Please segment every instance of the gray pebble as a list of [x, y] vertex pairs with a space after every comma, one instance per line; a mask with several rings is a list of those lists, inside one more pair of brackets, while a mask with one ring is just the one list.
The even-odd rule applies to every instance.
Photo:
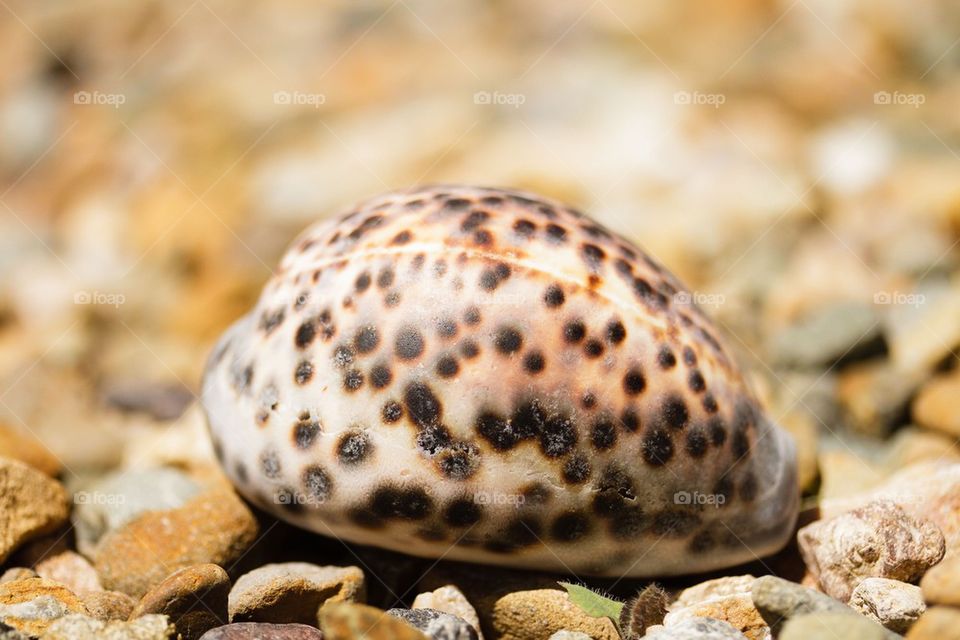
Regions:
[[323, 640], [323, 634], [317, 628], [301, 624], [246, 623], [235, 623], [208, 630], [199, 640]]
[[394, 608], [385, 612], [406, 622], [434, 640], [478, 640], [478, 635], [476, 629], [461, 618], [433, 609], [426, 608], [410, 609]]
[[763, 576], [752, 582], [751, 595], [755, 607], [774, 633], [778, 633], [789, 617], [816, 612], [839, 612], [857, 615], [854, 610], [834, 598], [792, 582], [773, 576]]
[[746, 636], [727, 622], [711, 618], [699, 617], [690, 617], [668, 627], [659, 626], [650, 629], [644, 637], [649, 640], [746, 640]]

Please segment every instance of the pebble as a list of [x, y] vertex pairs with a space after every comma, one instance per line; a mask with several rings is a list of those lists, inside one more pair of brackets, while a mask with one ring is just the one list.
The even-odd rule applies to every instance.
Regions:
[[25, 578], [38, 577], [36, 572], [31, 569], [23, 567], [12, 567], [6, 570], [0, 577], [0, 584]]
[[839, 601], [815, 590], [775, 576], [763, 576], [754, 581], [751, 590], [751, 595], [754, 605], [775, 635], [779, 633], [787, 620], [800, 615], [821, 612], [855, 613], [852, 609]]
[[43, 635], [41, 640], [171, 640], [176, 637], [176, 630], [164, 615], [148, 615], [129, 621], [113, 621], [107, 622], [82, 615], [66, 615], [53, 623]]
[[137, 603], [133, 598], [121, 592], [100, 590], [85, 592], [78, 594], [91, 617], [104, 621], [115, 620], [127, 620]]
[[838, 612], [816, 612], [797, 616], [787, 621], [777, 640], [836, 640], [840, 639], [873, 640], [891, 640], [898, 637], [892, 634], [877, 623], [862, 616]]
[[228, 619], [227, 606], [230, 583], [227, 573], [217, 564], [200, 564], [178, 570], [148, 591], [137, 604], [131, 614], [131, 619], [148, 614], [165, 614], [175, 626], [183, 640], [195, 640], [212, 628], [226, 624]]
[[86, 613], [83, 603], [76, 595], [63, 586], [52, 581], [37, 577], [17, 580], [0, 585], [0, 621], [30, 635], [41, 635], [54, 620], [70, 613]]
[[783, 416], [779, 424], [792, 435], [796, 444], [798, 476], [798, 485], [801, 492], [805, 494], [813, 490], [820, 473], [817, 454], [819, 438], [818, 423], [810, 414], [802, 411], [792, 411]]
[[939, 563], [926, 572], [920, 582], [920, 586], [926, 603], [934, 605], [945, 605], [960, 607], [960, 555], [954, 554], [946, 557]]
[[204, 634], [200, 640], [325, 640], [321, 630], [311, 626], [299, 624], [244, 623], [235, 623], [212, 629]]
[[257, 523], [251, 512], [231, 490], [217, 489], [206, 491], [176, 510], [147, 512], [104, 537], [97, 546], [94, 563], [105, 589], [121, 591], [138, 599], [169, 575], [171, 571], [197, 564], [215, 564], [230, 566], [243, 555], [257, 537]]
[[683, 590], [674, 601], [671, 608], [686, 607], [701, 603], [710, 599], [749, 593], [756, 579], [753, 575], [746, 574], [738, 576], [727, 576], [703, 582]]
[[920, 587], [899, 581], [882, 578], [866, 578], [854, 589], [849, 602], [850, 606], [865, 616], [878, 622], [888, 629], [900, 634], [904, 634], [926, 609]]
[[61, 484], [25, 463], [7, 458], [0, 458], [0, 563], [4, 562], [10, 553], [26, 541], [50, 532], [66, 522], [68, 514], [67, 494]]
[[12, 458], [21, 461], [51, 477], [57, 476], [63, 467], [60, 460], [36, 438], [32, 435], [23, 431], [15, 429], [5, 423], [0, 423], [0, 457]]
[[598, 640], [618, 640], [619, 636], [613, 623], [609, 619], [590, 617], [568, 599], [566, 592], [553, 589], [538, 589], [534, 590], [514, 592], [503, 596], [496, 601], [493, 608], [493, 626], [501, 640], [539, 640], [563, 629], [583, 632]]
[[751, 595], [751, 587], [757, 578], [751, 575], [741, 575], [724, 577], [703, 582], [681, 592], [664, 619], [664, 625], [668, 630], [685, 620], [696, 618], [707, 618], [719, 620], [727, 623], [751, 640], [766, 640], [770, 638], [770, 629], [754, 605]]
[[101, 591], [102, 587], [95, 569], [89, 561], [78, 553], [71, 551], [66, 551], [50, 557], [42, 561], [35, 566], [36, 573], [40, 576], [60, 583], [78, 594], [85, 591]]
[[774, 360], [784, 365], [798, 367], [828, 366], [840, 360], [848, 360], [864, 353], [874, 353], [884, 348], [880, 319], [873, 305], [847, 302], [839, 302], [813, 310], [791, 325], [777, 332], [773, 337], [769, 352]]
[[960, 448], [956, 447], [957, 440], [944, 434], [912, 426], [907, 426], [897, 430], [890, 443], [885, 464], [885, 469], [892, 473], [919, 462], [946, 460], [952, 462], [960, 462]]
[[644, 637], [647, 640], [745, 640], [746, 636], [727, 622], [720, 620], [702, 617], [690, 617], [668, 627], [659, 625], [650, 628]]
[[960, 609], [946, 606], [934, 606], [927, 609], [906, 635], [908, 640], [960, 640]]
[[911, 397], [927, 376], [923, 370], [902, 370], [884, 360], [875, 362], [871, 361], [846, 367], [838, 374], [836, 399], [848, 423], [855, 431], [876, 437], [884, 437], [906, 411]]
[[389, 615], [379, 609], [370, 606], [348, 602], [327, 603], [321, 610], [319, 616], [320, 627], [324, 640], [428, 640], [427, 636], [409, 624]]
[[240, 577], [229, 592], [229, 617], [232, 622], [264, 622], [317, 624], [319, 608], [327, 602], [362, 601], [365, 597], [365, 584], [363, 571], [356, 567], [321, 566], [300, 562], [264, 565]]
[[96, 552], [97, 544], [106, 534], [119, 528], [146, 511], [161, 511], [180, 507], [200, 492], [200, 486], [185, 473], [177, 469], [160, 468], [119, 472], [108, 475], [75, 494], [74, 499], [76, 505], [71, 516], [76, 532], [77, 546], [81, 553], [92, 557]]
[[935, 377], [925, 383], [918, 393], [912, 404], [912, 413], [914, 421], [919, 425], [945, 434], [955, 438], [960, 437], [960, 412], [956, 412], [956, 399], [960, 394], [960, 370], [954, 370], [948, 374]]
[[446, 585], [432, 591], [421, 593], [415, 598], [412, 605], [412, 609], [432, 609], [444, 612], [459, 617], [471, 625], [476, 631], [479, 640], [484, 640], [479, 619], [476, 611], [464, 594], [455, 585]]
[[821, 481], [819, 491], [819, 496], [822, 500], [858, 494], [875, 487], [882, 482], [884, 478], [883, 471], [866, 456], [844, 448], [840, 449], [820, 451], [818, 457], [818, 465], [821, 471]]
[[934, 523], [912, 517], [891, 500], [874, 501], [863, 507], [829, 519], [820, 520], [800, 529], [798, 539], [801, 553], [806, 564], [825, 592], [843, 602], [847, 601], [856, 585], [865, 577], [884, 577], [908, 582], [918, 580], [928, 568], [940, 561], [945, 551], [944, 537]]
[[566, 630], [560, 630], [551, 635], [548, 640], [591, 640], [590, 636], [582, 632]]
[[434, 640], [478, 640], [478, 634], [475, 628], [464, 620], [456, 616], [436, 610], [427, 608], [411, 609], [395, 608], [386, 611], [386, 613], [406, 622], [418, 629]]

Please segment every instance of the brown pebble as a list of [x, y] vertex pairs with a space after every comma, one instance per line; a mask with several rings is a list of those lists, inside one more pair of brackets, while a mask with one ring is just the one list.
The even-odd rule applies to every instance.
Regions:
[[37, 574], [41, 577], [49, 579], [60, 583], [77, 593], [102, 590], [98, 575], [90, 562], [78, 553], [71, 551], [65, 551], [41, 561], [35, 568]]
[[388, 615], [384, 611], [370, 606], [353, 603], [330, 603], [320, 610], [320, 628], [323, 633], [324, 640], [356, 640], [361, 638], [365, 640], [427, 640], [427, 636], [408, 624]]
[[133, 598], [121, 592], [100, 590], [84, 592], [78, 594], [91, 617], [104, 621], [119, 620], [127, 620], [137, 603]]
[[168, 616], [183, 640], [196, 640], [208, 630], [226, 623], [228, 619], [227, 608], [230, 580], [224, 569], [215, 564], [199, 564], [178, 570], [150, 589], [137, 604], [130, 615], [131, 620], [146, 614], [160, 614]]
[[52, 531], [65, 522], [68, 516], [67, 495], [61, 484], [25, 463], [7, 458], [0, 458], [0, 564], [4, 561], [11, 552], [25, 542]]

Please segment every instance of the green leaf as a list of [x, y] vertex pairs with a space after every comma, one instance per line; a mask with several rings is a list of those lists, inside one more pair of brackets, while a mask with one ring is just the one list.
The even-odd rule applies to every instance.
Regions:
[[607, 597], [582, 586], [564, 582], [559, 582], [566, 590], [571, 601], [591, 617], [607, 617], [613, 622], [619, 633], [619, 620], [624, 604], [616, 600]]

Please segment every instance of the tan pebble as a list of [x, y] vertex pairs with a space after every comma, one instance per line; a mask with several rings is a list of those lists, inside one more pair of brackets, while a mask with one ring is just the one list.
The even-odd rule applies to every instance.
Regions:
[[257, 524], [251, 512], [232, 491], [210, 490], [192, 499], [182, 507], [166, 511], [147, 512], [107, 535], [98, 545], [94, 562], [104, 587], [111, 590], [117, 590], [138, 598], [169, 575], [170, 571], [198, 564], [210, 563], [229, 566], [246, 551], [256, 538]]
[[960, 393], [960, 371], [954, 371], [949, 374], [936, 377], [927, 382], [920, 390], [912, 405], [913, 418], [918, 425], [955, 437], [960, 437], [960, 413], [956, 409], [956, 400]]
[[52, 531], [65, 522], [68, 516], [68, 506], [66, 493], [62, 485], [27, 464], [7, 458], [0, 458], [0, 564], [4, 561], [11, 552], [25, 542]]
[[76, 593], [102, 590], [97, 572], [88, 560], [76, 552], [66, 551], [45, 559], [35, 566], [38, 576], [58, 582], [66, 586]]
[[365, 596], [365, 584], [363, 571], [356, 567], [320, 566], [308, 563], [293, 562], [264, 565], [240, 577], [230, 592], [229, 609], [231, 622], [263, 622], [317, 624], [319, 610], [326, 602], [361, 601]]
[[22, 579], [0, 584], [0, 621], [24, 633], [37, 636], [41, 635], [54, 620], [69, 613], [87, 613], [83, 603], [76, 595], [64, 586], [49, 580], [37, 577]]
[[200, 564], [178, 570], [150, 589], [136, 605], [130, 615], [131, 620], [147, 614], [165, 614], [175, 626], [183, 640], [196, 640], [210, 629], [228, 623], [227, 602], [230, 589], [230, 580], [224, 569], [215, 564]]
[[706, 581], [683, 590], [670, 607], [676, 609], [694, 605], [701, 603], [712, 598], [749, 593], [753, 583], [757, 579], [752, 575], [747, 574], [739, 576], [728, 576]]
[[907, 634], [907, 640], [960, 640], [960, 609], [947, 606], [934, 606], [925, 611]]
[[87, 640], [171, 640], [179, 637], [174, 626], [164, 615], [147, 615], [131, 621], [104, 621], [82, 615], [67, 615], [54, 622], [43, 636], [43, 640], [76, 640], [80, 638]]
[[62, 468], [62, 462], [36, 438], [31, 434], [15, 429], [5, 423], [0, 423], [0, 456], [19, 460], [51, 477], [57, 476]]
[[890, 444], [885, 465], [889, 471], [894, 472], [919, 462], [944, 460], [955, 462], [960, 462], [960, 450], [957, 446], [957, 439], [938, 432], [912, 426], [908, 426], [897, 430]]
[[493, 625], [501, 640], [537, 640], [548, 637], [559, 630], [581, 631], [598, 640], [618, 640], [619, 636], [613, 623], [608, 618], [595, 618], [588, 615], [571, 602], [566, 592], [553, 589], [530, 590], [507, 594], [496, 601], [493, 611]]
[[784, 416], [780, 422], [781, 426], [792, 435], [797, 446], [798, 481], [801, 492], [806, 492], [812, 490], [819, 475], [819, 469], [817, 456], [819, 435], [818, 424], [815, 419], [808, 414], [798, 411], [793, 411]]
[[36, 572], [31, 569], [23, 567], [13, 567], [6, 570], [0, 577], [0, 584], [26, 578], [38, 577]]
[[848, 604], [863, 615], [876, 621], [888, 629], [900, 634], [904, 634], [926, 609], [920, 587], [899, 581], [882, 578], [866, 578], [854, 590]]
[[747, 593], [737, 593], [711, 597], [702, 602], [670, 611], [664, 621], [664, 626], [668, 628], [691, 618], [710, 618], [724, 621], [742, 633], [751, 640], [769, 640], [771, 633], [769, 627], [755, 607], [751, 595]]
[[103, 621], [116, 620], [127, 620], [137, 603], [133, 598], [121, 592], [100, 590], [78, 593], [90, 616]]
[[427, 636], [408, 624], [376, 608], [361, 604], [345, 602], [328, 603], [321, 610], [319, 616], [319, 625], [325, 640], [427, 640]]
[[476, 610], [463, 593], [455, 585], [446, 585], [429, 592], [420, 593], [413, 602], [412, 609], [425, 608], [438, 610], [459, 617], [473, 626], [478, 631], [478, 640], [483, 640], [479, 619]]
[[829, 519], [817, 521], [800, 529], [797, 536], [801, 554], [808, 568], [817, 578], [825, 593], [847, 603], [854, 588], [863, 579], [869, 577], [882, 577], [910, 582], [919, 579], [928, 568], [940, 561], [944, 554], [945, 546], [944, 538], [938, 527], [928, 520], [913, 518], [891, 500], [879, 500], [862, 507]]
[[954, 554], [946, 557], [939, 563], [928, 570], [921, 580], [920, 585], [925, 600], [928, 604], [937, 605], [947, 605], [960, 607], [960, 555]]
[[820, 452], [818, 465], [821, 472], [821, 480], [820, 495], [822, 499], [829, 499], [857, 494], [870, 489], [882, 482], [884, 478], [882, 471], [875, 465], [863, 457], [844, 449]]

